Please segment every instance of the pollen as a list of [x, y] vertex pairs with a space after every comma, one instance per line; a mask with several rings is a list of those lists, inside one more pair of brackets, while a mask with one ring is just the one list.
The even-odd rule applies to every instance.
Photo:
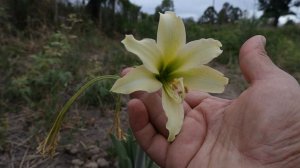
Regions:
[[168, 95], [172, 97], [176, 102], [181, 103], [183, 101], [186, 91], [186, 90], [183, 83], [183, 78], [176, 78], [172, 80], [169, 84], [166, 90], [167, 90]]

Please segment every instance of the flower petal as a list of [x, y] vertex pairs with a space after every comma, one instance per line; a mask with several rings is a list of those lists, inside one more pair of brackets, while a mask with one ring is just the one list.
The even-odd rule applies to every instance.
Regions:
[[168, 141], [171, 142], [175, 139], [175, 137], [180, 131], [183, 123], [184, 115], [184, 111], [182, 103], [178, 103], [167, 94], [165, 90], [163, 90], [162, 93], [162, 105], [166, 115], [168, 119], [166, 124], [166, 128], [167, 128], [169, 132]]
[[226, 84], [228, 84], [228, 78], [224, 77], [222, 73], [207, 66], [204, 65], [197, 68], [189, 69], [191, 70], [181, 72], [176, 74], [175, 76], [182, 77], [183, 77], [184, 81], [184, 85], [186, 86], [188, 90], [194, 90], [206, 92], [215, 93], [222, 93], [224, 90]]
[[200, 65], [206, 64], [216, 57], [220, 55], [223, 51], [219, 48], [223, 46], [222, 45], [219, 41], [212, 39], [199, 39], [201, 40], [192, 41], [186, 44], [178, 53], [178, 61], [180, 66], [177, 71], [182, 71], [194, 68], [199, 66]]
[[122, 42], [125, 46], [127, 50], [137, 55], [143, 63], [148, 70], [156, 74], [158, 74], [158, 70], [159, 64], [161, 58], [161, 54], [159, 50], [155, 41], [156, 40], [150, 39], [144, 39], [139, 41], [135, 39], [132, 35], [126, 35], [125, 39]]
[[149, 71], [142, 65], [135, 68], [123, 77], [117, 80], [114, 84], [111, 89], [112, 92], [127, 94], [129, 94], [135, 91], [141, 91], [154, 92], [158, 90], [162, 87], [162, 84], [155, 78], [155, 74], [154, 74]]
[[174, 12], [165, 12], [165, 14], [160, 14], [160, 18], [158, 27], [157, 38], [157, 44], [159, 48], [163, 55], [165, 63], [169, 63], [175, 57], [178, 50], [186, 43], [186, 39], [185, 28], [182, 19], [176, 16]]

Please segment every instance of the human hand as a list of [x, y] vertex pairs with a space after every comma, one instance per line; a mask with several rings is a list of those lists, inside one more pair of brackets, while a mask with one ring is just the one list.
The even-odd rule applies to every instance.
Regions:
[[170, 143], [166, 140], [168, 133], [165, 127], [167, 119], [161, 106], [161, 99], [159, 93], [154, 93], [136, 92], [131, 95], [133, 99], [128, 103], [130, 124], [134, 134], [138, 142], [141, 146], [156, 163], [162, 167], [180, 168], [187, 167], [237, 168], [242, 167], [266, 167], [270, 168], [283, 167], [296, 167], [300, 165], [300, 86], [295, 79], [275, 66], [271, 61], [264, 50], [265, 38], [261, 36], [255, 36], [250, 39], [241, 47], [240, 54], [240, 67], [244, 76], [250, 85], [237, 99], [229, 100], [218, 98], [205, 93], [195, 92], [191, 92], [187, 94], [184, 102], [185, 114], [183, 126], [180, 133], [176, 138], [174, 142]]

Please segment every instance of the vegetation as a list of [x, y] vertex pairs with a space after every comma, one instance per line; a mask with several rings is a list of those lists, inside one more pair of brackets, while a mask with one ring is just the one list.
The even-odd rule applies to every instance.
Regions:
[[[274, 0], [259, 0], [259, 9], [264, 11], [263, 17], [270, 18], [274, 19], [273, 20], [273, 26], [278, 26], [279, 21], [279, 17], [282, 16], [291, 14], [295, 15], [295, 13], [291, 11], [290, 10], [292, 0], [280, 0], [282, 1]], [[293, 5], [297, 6], [299, 4], [295, 3]]]
[[226, 3], [223, 4], [223, 6], [219, 12], [216, 11], [213, 6], [209, 6], [204, 12], [202, 16], [199, 18], [198, 23], [209, 24], [224, 24], [233, 23], [239, 20], [243, 17], [243, 13], [241, 9], [237, 7], [235, 7], [226, 2]]
[[118, 159], [118, 163], [120, 168], [158, 168], [158, 166], [152, 161], [150, 159], [139, 146], [136, 142], [134, 138], [133, 133], [129, 130], [127, 135], [126, 140], [119, 140], [113, 135], [111, 135], [113, 146], [111, 149], [111, 154], [116, 156]]
[[[158, 20], [158, 12], [162, 12], [176, 9], [172, 0], [163, 0], [161, 5], [157, 6], [156, 13], [152, 15], [141, 12], [141, 8], [127, 0], [82, 0], [78, 5], [65, 0], [34, 1], [18, 0], [2, 0], [0, 4], [0, 118], [0, 153], [8, 152], [10, 136], [11, 116], [31, 113], [30, 117], [24, 118], [27, 129], [23, 131], [26, 136], [21, 138], [31, 137], [29, 150], [34, 151], [39, 141], [43, 138], [58, 110], [84, 82], [94, 77], [107, 74], [117, 74], [122, 68], [139, 64], [135, 56], [127, 52], [120, 43], [125, 34], [132, 34], [141, 38], [156, 38], [156, 31]], [[239, 49], [245, 40], [256, 34], [261, 34], [267, 37], [267, 50], [273, 61], [282, 68], [295, 76], [299, 81], [300, 57], [300, 30], [299, 25], [292, 24], [274, 28], [268, 25], [261, 19], [247, 18], [242, 10], [225, 2], [221, 10], [217, 11], [212, 7], [208, 7], [196, 23], [193, 19], [185, 19], [188, 41], [203, 38], [214, 38], [220, 40], [223, 45], [223, 54], [216, 61], [232, 71], [236, 71], [238, 64], [238, 57]], [[84, 111], [89, 107], [102, 113], [114, 105], [114, 98], [109, 92], [112, 82], [106, 82], [98, 84], [90, 89], [79, 99], [77, 108]], [[132, 147], [138, 151], [134, 139], [129, 142], [118, 141], [111, 136], [115, 148], [113, 155], [121, 158], [120, 164], [135, 164], [132, 158], [136, 156], [136, 152], [126, 153]], [[290, 11], [289, 7], [290, 1], [281, 1], [286, 3], [285, 9], [278, 9], [280, 13], [272, 14], [269, 7], [273, 1], [260, 1], [260, 9], [264, 11], [265, 16], [278, 18]], [[145, 162], [150, 168], [152, 163], [147, 158]], [[71, 123], [71, 127], [78, 127], [78, 123]]]

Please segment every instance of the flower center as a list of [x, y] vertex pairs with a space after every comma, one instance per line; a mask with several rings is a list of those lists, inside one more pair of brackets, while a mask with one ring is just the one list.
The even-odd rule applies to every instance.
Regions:
[[165, 83], [169, 83], [172, 79], [173, 81], [174, 76], [172, 74], [176, 69], [176, 65], [174, 61], [172, 63], [166, 64], [161, 64], [160, 68], [159, 69], [159, 73], [160, 74], [156, 75], [156, 80], [157, 78], [160, 82]]
[[182, 103], [182, 102], [184, 99], [185, 94], [187, 91], [185, 87], [184, 86], [183, 82], [183, 78], [176, 78], [171, 81], [171, 82], [164, 84], [164, 89], [169, 96], [175, 101], [178, 103]]
[[165, 68], [160, 68], [159, 73], [160, 74], [156, 75], [157, 80], [158, 80], [162, 83], [167, 83], [171, 80], [172, 80], [171, 76], [170, 75], [172, 71], [170, 67], [168, 66]]
[[187, 88], [184, 86], [183, 79], [182, 77], [178, 78], [174, 78], [176, 77], [172, 74], [176, 68], [176, 66], [175, 62], [172, 63], [165, 66], [162, 65], [159, 70], [159, 74], [157, 76], [156, 74], [156, 79], [160, 81], [163, 85], [163, 88], [166, 92], [172, 99], [178, 103], [182, 103], [182, 102], [184, 99], [185, 93], [187, 93]]

